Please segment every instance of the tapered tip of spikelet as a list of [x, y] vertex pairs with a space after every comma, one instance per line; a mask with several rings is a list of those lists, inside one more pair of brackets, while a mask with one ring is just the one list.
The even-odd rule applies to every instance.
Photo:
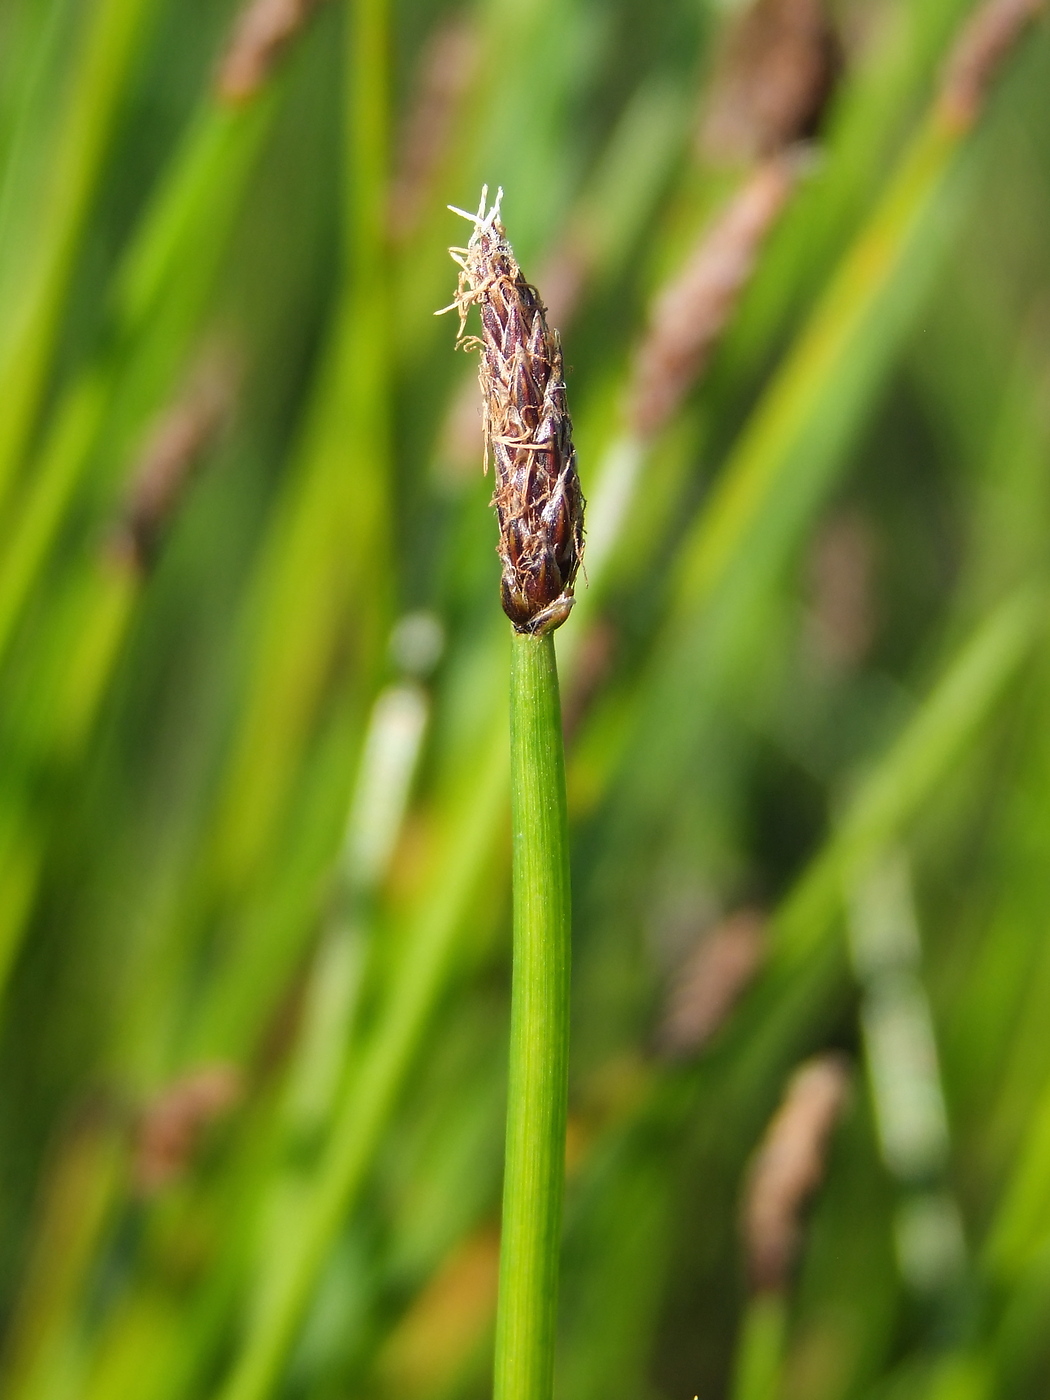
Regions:
[[457, 343], [471, 349], [475, 346], [466, 338], [466, 321], [470, 307], [480, 301], [484, 293], [486, 282], [486, 269], [491, 263], [494, 252], [497, 246], [520, 277], [519, 271], [500, 219], [500, 208], [503, 195], [503, 187], [498, 187], [496, 199], [487, 210], [488, 185], [483, 185], [478, 210], [472, 213], [450, 204], [446, 206], [453, 213], [473, 224], [472, 234], [465, 247], [452, 245], [449, 249], [450, 256], [461, 270], [455, 298], [449, 305], [433, 313], [440, 316], [454, 310], [458, 312], [460, 321]]
[[[582, 554], [584, 502], [578, 479], [558, 338], [547, 325], [544, 304], [519, 269], [500, 217], [502, 188], [490, 207], [485, 186], [476, 213], [448, 206], [474, 226], [467, 246], [449, 249], [460, 271], [455, 299], [443, 311], [456, 310], [461, 320], [457, 343], [480, 352], [479, 379], [482, 392], [486, 466], [491, 457], [495, 475], [494, 499], [500, 530], [498, 552], [502, 563], [501, 604], [517, 631], [540, 635], [562, 624], [573, 605], [573, 587]], [[466, 337], [467, 316], [473, 305], [480, 311], [481, 336]]]
[[450, 211], [471, 222], [475, 225], [475, 237], [482, 232], [490, 231], [493, 225], [499, 218], [500, 208], [503, 195], [503, 187], [498, 187], [496, 199], [486, 214], [486, 207], [488, 192], [488, 186], [483, 184], [478, 211], [473, 214], [458, 207], [450, 204], [446, 206]]

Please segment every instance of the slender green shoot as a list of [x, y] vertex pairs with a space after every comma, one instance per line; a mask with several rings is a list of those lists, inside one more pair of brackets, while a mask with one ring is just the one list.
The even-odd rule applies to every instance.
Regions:
[[570, 925], [569, 874], [563, 752], [557, 670], [553, 634], [514, 633], [511, 672], [511, 736], [513, 863], [513, 970], [509, 1088], [494, 1392], [495, 1400], [546, 1400], [552, 1391], [558, 1266], [564, 1171], [569, 1015]]
[[749, 1302], [744, 1314], [735, 1359], [732, 1394], [732, 1400], [774, 1400], [781, 1380], [787, 1319], [786, 1298], [781, 1291], [771, 1290], [758, 1293]]

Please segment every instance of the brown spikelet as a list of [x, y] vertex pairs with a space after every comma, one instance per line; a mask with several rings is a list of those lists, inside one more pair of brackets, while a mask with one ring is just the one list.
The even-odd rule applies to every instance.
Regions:
[[547, 314], [563, 330], [575, 317], [586, 290], [586, 285], [592, 271], [592, 252], [578, 230], [570, 226], [545, 259], [540, 271], [539, 283], [543, 286]]
[[563, 733], [567, 739], [574, 735], [596, 696], [611, 673], [615, 661], [618, 639], [616, 628], [608, 618], [600, 618], [593, 621], [581, 639], [569, 682], [563, 691], [562, 710]]
[[[461, 269], [456, 299], [446, 310], [456, 309], [460, 317], [459, 343], [479, 349], [486, 453], [494, 461], [495, 485], [493, 501], [499, 522], [503, 609], [518, 631], [539, 635], [560, 626], [573, 606], [573, 586], [582, 555], [584, 503], [577, 473], [558, 337], [548, 328], [544, 307], [535, 289], [524, 280], [499, 218], [500, 195], [486, 213], [487, 187], [476, 215], [461, 214], [475, 224], [467, 248], [451, 250]], [[481, 312], [482, 337], [465, 338], [466, 314], [475, 303]]]
[[421, 56], [415, 88], [401, 133], [398, 157], [389, 192], [389, 221], [391, 237], [399, 244], [408, 240], [417, 226], [432, 190], [433, 182], [442, 166], [454, 136], [462, 104], [478, 66], [479, 44], [475, 24], [463, 13], [441, 20], [428, 40]]
[[986, 0], [968, 20], [949, 55], [944, 71], [938, 108], [943, 118], [950, 126], [966, 129], [978, 118], [991, 86], [1003, 62], [1024, 31], [1046, 9], [1045, 0]]
[[830, 517], [817, 532], [812, 543], [808, 563], [810, 597], [807, 624], [808, 640], [817, 659], [834, 673], [842, 674], [858, 666], [869, 652], [877, 631], [876, 542], [872, 527], [866, 518], [854, 510], [842, 510]]
[[687, 957], [675, 976], [656, 1038], [658, 1051], [671, 1058], [679, 1058], [700, 1052], [724, 1025], [740, 998], [759, 970], [766, 951], [766, 920], [758, 909], [743, 908], [730, 915], [704, 936]]
[[754, 0], [730, 29], [712, 84], [699, 139], [704, 155], [717, 162], [737, 162], [770, 155], [799, 140], [814, 136], [841, 65], [840, 44], [830, 20], [827, 0]]
[[321, 0], [247, 0], [236, 19], [216, 77], [216, 89], [221, 98], [232, 103], [246, 102], [265, 84], [279, 59]]
[[152, 563], [162, 536], [204, 452], [220, 432], [229, 416], [234, 395], [235, 372], [228, 355], [219, 350], [204, 355], [182, 395], [164, 411], [151, 429], [132, 469], [128, 489], [109, 547], [110, 555], [137, 572], [144, 572]]
[[136, 1136], [132, 1173], [138, 1189], [144, 1196], [154, 1194], [177, 1178], [189, 1165], [204, 1130], [237, 1103], [244, 1091], [241, 1073], [231, 1064], [217, 1063], [201, 1067], [167, 1087], [143, 1112]]
[[697, 379], [752, 273], [763, 241], [792, 193], [800, 168], [800, 154], [792, 152], [764, 161], [745, 182], [701, 240], [683, 268], [658, 295], [652, 307], [649, 329], [636, 357], [628, 399], [628, 421], [635, 436], [649, 439], [666, 424], [693, 383]]
[[769, 1125], [752, 1162], [746, 1187], [743, 1214], [743, 1231], [752, 1287], [757, 1291], [781, 1290], [786, 1286], [800, 1246], [803, 1210], [823, 1180], [831, 1134], [846, 1105], [850, 1080], [849, 1066], [843, 1056], [832, 1052], [820, 1055], [802, 1065], [792, 1076], [780, 1106]]
[[[547, 316], [563, 329], [574, 317], [584, 292], [589, 271], [588, 260], [579, 240], [570, 235], [545, 259], [538, 282], [543, 288]], [[472, 469], [483, 450], [484, 436], [475, 380], [467, 376], [453, 395], [442, 431], [442, 454], [446, 468], [457, 477]]]

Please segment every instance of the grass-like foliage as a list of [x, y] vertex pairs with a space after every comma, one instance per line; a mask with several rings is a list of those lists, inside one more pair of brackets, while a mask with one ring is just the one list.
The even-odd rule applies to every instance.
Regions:
[[[528, 1399], [617, 1400], [733, 1395], [738, 1400], [1028, 1400], [1050, 1386], [1050, 944], [1050, 652], [1046, 634], [1050, 325], [1050, 31], [1038, 0], [432, 0], [4, 0], [0, 34], [0, 1391], [13, 1400], [483, 1399]], [[504, 187], [498, 326], [527, 325], [532, 366], [515, 357], [454, 354], [448, 252], [484, 184]], [[458, 303], [474, 336], [484, 295], [466, 247]]]

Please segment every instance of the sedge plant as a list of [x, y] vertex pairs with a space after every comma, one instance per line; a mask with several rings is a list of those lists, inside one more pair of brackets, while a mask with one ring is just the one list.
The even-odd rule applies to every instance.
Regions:
[[536, 291], [523, 278], [499, 218], [502, 190], [486, 211], [487, 187], [473, 221], [474, 231], [466, 248], [451, 250], [462, 271], [453, 307], [459, 311], [461, 344], [470, 305], [481, 308], [482, 336], [465, 342], [479, 349], [487, 462], [493, 458], [503, 608], [513, 626], [510, 690], [513, 934], [511, 1036], [494, 1391], [496, 1400], [545, 1400], [552, 1392], [557, 1281], [563, 1187], [567, 1092], [570, 945], [569, 865], [561, 714], [553, 633], [570, 614], [583, 540], [583, 506], [565, 394], [561, 350]]
[[[513, 788], [517, 944], [497, 1389], [503, 1397], [549, 1392], [556, 1282], [559, 1392], [568, 1400], [793, 1395], [819, 1400], [1045, 1394], [1050, 1135], [1048, 727], [1045, 244], [1048, 38], [1039, 0], [877, 0], [865, 7], [778, 0], [719, 5], [478, 0], [407, 7], [298, 0], [9, 0], [0, 7], [0, 586], [0, 1182], [0, 1391], [14, 1400], [255, 1400], [365, 1393], [374, 1400], [482, 1400], [489, 1395], [503, 1149], [503, 999], [493, 972], [508, 868], [504, 815]], [[930, 1007], [967, 1248], [959, 1287], [920, 1292], [896, 1257], [900, 1194], [879, 1152], [878, 1107], [844, 905], [890, 847], [908, 859], [922, 956], [913, 972]], [[437, 222], [487, 168], [514, 184], [514, 243], [572, 341], [574, 440], [589, 466], [588, 595], [556, 642], [573, 738], [573, 1165], [556, 1279], [566, 1054], [567, 888], [553, 633], [571, 606], [580, 510], [556, 347], [491, 210], [470, 215], [458, 309], [476, 308], [513, 663], [513, 781], [502, 706], [508, 655], [478, 550], [477, 407], [429, 316], [449, 271]], [[787, 1267], [757, 1270], [735, 1224], [749, 1198], [765, 1258], [777, 1238], [746, 1169], [793, 1067], [845, 1049], [854, 1063], [852, 1104]], [[198, 351], [217, 337], [241, 366], [236, 404], [189, 490], [147, 521], [158, 549], [113, 548], [141, 518], [138, 467]], [[394, 738], [407, 777], [373, 761], [373, 723], [390, 695], [394, 606], [421, 612], [448, 642]], [[739, 912], [756, 928], [754, 957], [727, 999], [709, 968]], [[707, 1029], [672, 1048], [658, 1031], [681, 990]], [[387, 853], [361, 874], [358, 820]], [[765, 1183], [783, 1202], [790, 1171]]]

